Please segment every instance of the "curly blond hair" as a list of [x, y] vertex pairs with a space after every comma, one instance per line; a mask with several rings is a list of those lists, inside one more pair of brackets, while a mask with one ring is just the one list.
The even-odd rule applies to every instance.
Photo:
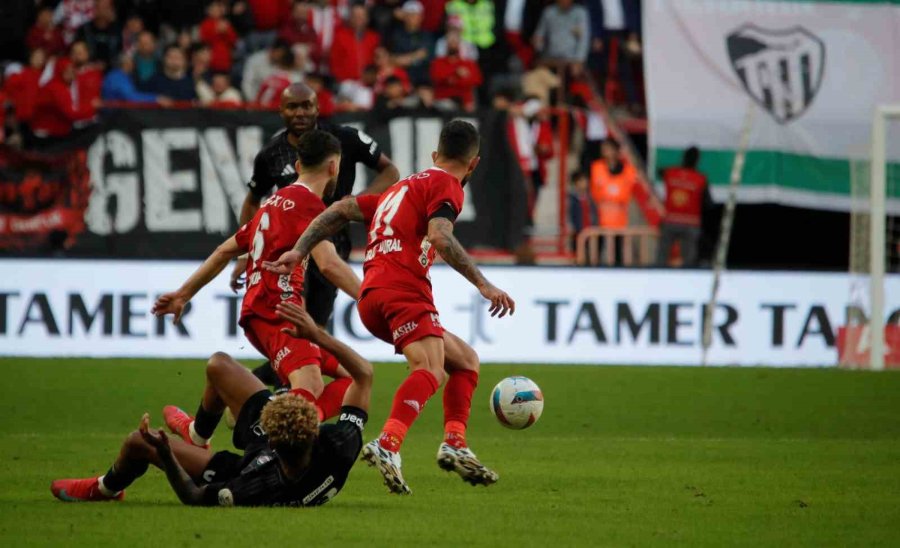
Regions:
[[312, 444], [318, 435], [319, 425], [317, 410], [308, 400], [292, 394], [288, 393], [279, 396], [268, 402], [261, 412], [260, 424], [266, 433], [271, 445], [277, 448], [282, 448], [296, 452], [301, 452]]

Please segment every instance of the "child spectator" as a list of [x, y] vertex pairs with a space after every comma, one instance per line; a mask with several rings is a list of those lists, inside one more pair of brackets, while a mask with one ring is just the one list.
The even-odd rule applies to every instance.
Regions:
[[199, 28], [200, 39], [209, 46], [211, 52], [210, 69], [216, 72], [230, 72], [232, 65], [232, 50], [237, 42], [238, 36], [230, 22], [225, 18], [226, 12], [226, 6], [222, 0], [215, 0], [207, 7], [207, 17], [201, 24]]
[[26, 40], [26, 45], [30, 51], [40, 48], [49, 56], [53, 56], [62, 53], [65, 49], [65, 44], [62, 33], [58, 27], [53, 23], [53, 11], [47, 7], [42, 7], [38, 13], [35, 23], [29, 31]]
[[599, 217], [597, 205], [593, 199], [590, 192], [590, 181], [586, 173], [580, 172], [575, 172], [571, 178], [571, 186], [568, 195], [568, 203], [569, 219], [572, 226], [573, 232], [575, 236], [587, 227], [597, 226], [599, 221]]
[[346, 24], [339, 27], [335, 34], [333, 45], [330, 52], [330, 66], [332, 76], [339, 82], [346, 80], [359, 80], [365, 67], [372, 63], [374, 49], [380, 45], [380, 36], [368, 28], [369, 22], [368, 10], [363, 4], [356, 4], [351, 7], [350, 15]]
[[240, 92], [231, 85], [230, 77], [227, 73], [217, 72], [212, 75], [210, 85], [204, 80], [197, 81], [196, 88], [197, 95], [201, 105], [212, 107], [235, 107], [240, 106], [243, 102]]

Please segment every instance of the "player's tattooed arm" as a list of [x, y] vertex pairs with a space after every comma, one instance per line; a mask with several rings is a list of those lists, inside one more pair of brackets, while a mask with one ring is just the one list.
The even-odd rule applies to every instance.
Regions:
[[288, 274], [310, 254], [312, 249], [321, 242], [336, 234], [351, 222], [364, 222], [364, 217], [354, 197], [349, 197], [333, 204], [315, 218], [306, 229], [296, 243], [293, 249], [284, 253], [276, 262], [264, 261], [262, 266], [272, 272], [279, 274]]
[[491, 306], [489, 310], [492, 316], [496, 315], [503, 316], [514, 313], [515, 305], [513, 300], [508, 294], [496, 287], [488, 281], [457, 239], [453, 233], [453, 223], [445, 217], [435, 217], [430, 219], [427, 236], [430, 243], [447, 263], [474, 285], [487, 300], [491, 301]]
[[151, 429], [149, 425], [149, 414], [144, 414], [140, 423], [139, 430], [144, 440], [156, 450], [160, 466], [164, 471], [171, 486], [182, 503], [188, 505], [198, 505], [203, 504], [205, 497], [205, 487], [198, 487], [181, 465], [173, 453], [167, 436], [164, 431]]

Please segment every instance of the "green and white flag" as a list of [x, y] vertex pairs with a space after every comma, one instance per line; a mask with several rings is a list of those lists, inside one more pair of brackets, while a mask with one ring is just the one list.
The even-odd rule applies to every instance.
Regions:
[[[862, 1], [645, 0], [644, 7], [645, 64], [651, 155], [657, 167], [679, 164], [683, 149], [694, 144], [702, 149], [701, 170], [724, 192], [748, 104], [756, 109], [739, 197], [742, 202], [772, 202], [811, 208], [849, 210], [852, 161], [867, 160], [875, 105], [900, 102], [900, 1]], [[888, 138], [888, 159], [900, 160], [900, 139]], [[717, 199], [725, 195], [712, 187]], [[893, 136], [900, 137], [900, 129], [894, 129]]]

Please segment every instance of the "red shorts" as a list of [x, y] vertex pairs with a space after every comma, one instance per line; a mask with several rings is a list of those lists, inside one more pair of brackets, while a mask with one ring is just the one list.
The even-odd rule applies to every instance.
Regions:
[[396, 354], [401, 354], [404, 347], [411, 343], [430, 336], [443, 337], [444, 330], [440, 323], [439, 315], [431, 299], [420, 294], [388, 288], [373, 288], [367, 290], [357, 304], [359, 315], [366, 328], [377, 338], [394, 345]]
[[292, 372], [305, 366], [312, 365], [320, 366], [322, 362], [322, 356], [319, 346], [307, 340], [296, 338], [282, 332], [282, 328], [292, 326], [287, 322], [272, 322], [256, 318], [249, 318], [244, 323], [244, 329], [245, 335], [252, 345], [267, 358], [283, 384], [290, 385], [288, 377]]

